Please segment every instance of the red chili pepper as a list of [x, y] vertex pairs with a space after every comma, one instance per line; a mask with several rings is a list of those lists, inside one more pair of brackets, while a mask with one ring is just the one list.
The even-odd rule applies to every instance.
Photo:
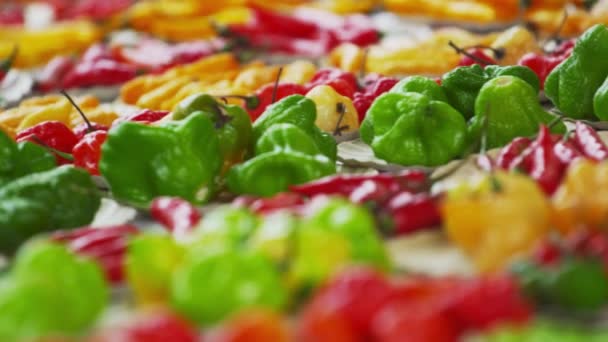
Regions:
[[396, 189], [390, 189], [384, 185], [376, 181], [370, 180], [365, 180], [349, 194], [349, 199], [351, 202], [360, 204], [368, 202], [374, 202], [379, 205], [382, 205], [394, 191]]
[[555, 48], [550, 54], [552, 56], [562, 56], [569, 57], [571, 54], [576, 43], [576, 39], [569, 39], [564, 41]]
[[334, 88], [337, 92], [346, 97], [353, 98], [355, 93], [358, 89], [358, 85], [356, 77], [353, 73], [341, 71], [340, 69], [326, 68], [317, 71], [307, 86], [309, 90], [319, 85], [328, 85]]
[[68, 5], [63, 11], [58, 14], [61, 19], [90, 18], [100, 20], [105, 19], [115, 14], [119, 13], [128, 9], [128, 7], [132, 5], [133, 0], [106, 0], [102, 1], [96, 0], [80, 0], [75, 3], [71, 2]]
[[15, 45], [12, 50], [8, 57], [2, 60], [0, 60], [0, 82], [4, 79], [11, 68], [17, 56], [18, 50], [18, 45]]
[[286, 36], [297, 38], [301, 38], [314, 39], [318, 36], [320, 29], [318, 25], [310, 21], [305, 20], [289, 15], [284, 15], [277, 12], [267, 10], [256, 6], [253, 8], [254, 20], [253, 24], [259, 27], [262, 27], [264, 31], [277, 33]]
[[405, 190], [417, 191], [425, 186], [428, 182], [427, 174], [421, 171], [415, 170], [408, 170], [398, 174], [389, 174], [385, 173], [376, 175], [339, 175], [326, 177], [309, 183], [291, 186], [290, 191], [306, 196], [313, 197], [320, 195], [337, 195], [350, 196], [352, 192], [366, 181], [372, 181], [382, 185], [392, 191]]
[[74, 133], [79, 141], [83, 139], [87, 134], [97, 131], [108, 131], [109, 127], [92, 121], [90, 126], [85, 123], [80, 124], [76, 126], [73, 130]]
[[304, 204], [303, 196], [295, 193], [284, 192], [286, 193], [280, 193], [272, 197], [268, 198], [259, 198], [252, 201], [248, 207], [253, 211], [259, 214], [267, 214], [273, 212], [277, 210], [293, 208]]
[[541, 88], [544, 88], [544, 84], [546, 79], [553, 69], [566, 59], [566, 56], [546, 56], [540, 55], [533, 53], [528, 53], [521, 58], [518, 62], [518, 65], [524, 66], [528, 67], [536, 73], [541, 83]]
[[63, 88], [69, 88], [84, 87], [102, 85], [106, 86], [120, 84], [129, 81], [137, 75], [136, 67], [122, 63], [120, 63], [110, 60], [100, 60], [93, 62], [81, 62], [64, 77], [63, 82]]
[[139, 230], [134, 226], [126, 224], [108, 227], [96, 228], [87, 227], [68, 231], [57, 231], [51, 235], [51, 240], [64, 244], [71, 250], [78, 254], [90, 257], [99, 263], [104, 270], [106, 277], [110, 282], [115, 284], [123, 281], [123, 263], [128, 239], [132, 236], [139, 233]]
[[123, 122], [127, 122], [127, 121], [144, 123], [148, 124], [151, 123], [156, 122], [166, 117], [171, 112], [167, 111], [157, 110], [144, 109], [136, 113], [123, 117], [119, 118], [113, 122], [112, 126], [115, 126]]
[[548, 127], [542, 125], [537, 138], [531, 147], [533, 151], [532, 156], [532, 164], [529, 173], [530, 177], [536, 180], [542, 189], [548, 194], [552, 194], [558, 187], [564, 173], [565, 166], [555, 154], [554, 151], [555, 142]]
[[[502, 169], [509, 170], [519, 166], [524, 160], [518, 158], [522, 153], [525, 150], [529, 147], [532, 142], [532, 140], [526, 137], [517, 137], [510, 143], [508, 145], [501, 149], [496, 161], [496, 166]], [[530, 168], [526, 165], [524, 168], [527, 170]]]
[[265, 111], [267, 107], [273, 103], [273, 94], [275, 94], [275, 102], [281, 99], [294, 94], [305, 95], [307, 90], [304, 86], [293, 83], [279, 83], [275, 90], [275, 86], [273, 82], [272, 84], [267, 84], [256, 91], [255, 95], [259, 101], [257, 106], [253, 109], [247, 108], [249, 114], [252, 121], [255, 121]]
[[101, 148], [107, 137], [107, 132], [104, 130], [96, 130], [96, 131], [86, 134], [74, 147], [72, 151], [74, 158], [74, 165], [86, 170], [93, 175], [99, 175], [99, 171], [98, 167], [101, 156]]
[[330, 30], [340, 43], [351, 43], [360, 46], [367, 46], [378, 42], [382, 36], [376, 29], [372, 21], [366, 15], [351, 15], [344, 18], [342, 25], [341, 25]]
[[477, 64], [481, 66], [493, 65], [497, 64], [496, 60], [488, 55], [481, 49], [472, 49], [469, 51], [467, 51], [467, 55], [463, 55], [459, 61], [458, 66], [469, 66]]
[[85, 51], [80, 60], [80, 62], [94, 62], [102, 60], [114, 60], [113, 56], [109, 47], [102, 43], [98, 43], [91, 46]]
[[360, 123], [365, 119], [367, 112], [373, 103], [375, 99], [372, 95], [362, 92], [356, 92], [353, 98], [353, 106], [357, 109], [359, 121]]
[[15, 3], [9, 3], [9, 6], [4, 6], [0, 11], [0, 25], [20, 25], [24, 23], [24, 9], [22, 5], [18, 5]]
[[[64, 153], [71, 153], [78, 140], [75, 134], [64, 124], [58, 121], [46, 121], [21, 131], [17, 135], [16, 139], [18, 142], [25, 141], [30, 141], [34, 143], [41, 144], [41, 143], [51, 148]], [[63, 164], [70, 163], [70, 161], [55, 154], [58, 163]]]
[[164, 226], [176, 236], [183, 236], [199, 222], [201, 218], [200, 212], [190, 203], [180, 198], [174, 197], [159, 197], [154, 199], [150, 207], [150, 213], [153, 218]]
[[608, 147], [603, 142], [595, 130], [591, 127], [577, 120], [575, 128], [574, 139], [575, 144], [585, 156], [596, 161], [602, 161], [608, 158]]
[[386, 206], [386, 210], [392, 219], [393, 231], [396, 235], [411, 233], [422, 229], [436, 227], [440, 225], [442, 221], [437, 198], [425, 192], [414, 194], [407, 191], [402, 191], [391, 198]]
[[63, 87], [61, 80], [63, 76], [67, 74], [74, 68], [75, 64], [74, 60], [70, 57], [66, 56], [57, 56], [47, 63], [40, 73], [37, 74], [36, 79], [36, 89], [42, 92], [46, 92]]
[[575, 160], [579, 158], [583, 157], [583, 154], [573, 142], [569, 140], [564, 140], [562, 139], [555, 144], [554, 149], [554, 153], [559, 160], [565, 165], [569, 165]]
[[391, 90], [398, 81], [396, 78], [386, 77], [376, 74], [371, 74], [366, 76], [363, 82], [363, 90], [355, 93], [353, 97], [353, 104], [357, 110], [360, 122], [362, 122], [375, 99], [379, 96]]

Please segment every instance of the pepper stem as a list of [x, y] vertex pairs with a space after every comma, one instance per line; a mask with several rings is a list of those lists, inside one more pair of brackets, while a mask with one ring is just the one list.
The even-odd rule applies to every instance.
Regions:
[[495, 58], [500, 60], [500, 59], [504, 58], [506, 53], [506, 49], [502, 47], [498, 48], [490, 47], [492, 46], [482, 45], [473, 45], [471, 46], [464, 47], [461, 49], [465, 50], [472, 49], [482, 49], [489, 50], [493, 53]]
[[486, 65], [490, 65], [494, 64], [493, 62], [476, 56], [469, 53], [464, 49], [456, 45], [453, 41], [449, 41], [449, 46], [453, 48], [457, 53], [464, 55], [481, 64]]
[[281, 76], [283, 71], [283, 67], [281, 66], [278, 71], [277, 77], [276, 77], [273, 90], [271, 101], [271, 105], [273, 103], [275, 103], [277, 95], [278, 88]]
[[95, 129], [87, 117], [81, 109], [75, 102], [71, 96], [64, 90], [61, 90], [60, 93], [65, 96], [72, 105], [77, 111], [84, 121], [87, 126], [87, 132], [90, 133], [94, 131], [95, 131]]
[[226, 99], [234, 98], [243, 100], [245, 103], [246, 108], [251, 110], [255, 109], [259, 106], [260, 102], [259, 97], [254, 95], [253, 96], [235, 95], [227, 95], [223, 96], [214, 96], [221, 99], [225, 102], [227, 102]]
[[336, 105], [336, 112], [338, 113], [339, 117], [333, 132], [334, 137], [335, 136], [341, 136], [343, 131], [349, 129], [348, 125], [341, 126], [341, 124], [343, 120], [346, 113], [346, 108], [344, 104], [345, 103], [339, 102]]
[[0, 64], [0, 70], [6, 72], [11, 68], [17, 56], [19, 49], [19, 45], [15, 44], [8, 57], [1, 61]]

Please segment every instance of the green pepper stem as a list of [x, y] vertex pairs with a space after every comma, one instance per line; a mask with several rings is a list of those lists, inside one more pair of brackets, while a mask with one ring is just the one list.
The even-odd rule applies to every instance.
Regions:
[[223, 96], [213, 96], [222, 99], [225, 103], [227, 99], [231, 98], [240, 99], [246, 102], [245, 103], [246, 108], [251, 110], [255, 109], [259, 106], [260, 102], [260, 100], [258, 96], [254, 95], [250, 96], [238, 95], [227, 95]]
[[278, 71], [277, 77], [276, 77], [273, 90], [271, 101], [271, 104], [275, 103], [277, 95], [278, 88], [281, 76], [283, 71], [283, 67], [281, 66]]
[[71, 96], [64, 90], [61, 90], [60, 93], [65, 96], [72, 105], [77, 111], [84, 121], [87, 126], [87, 132], [90, 133], [96, 130], [94, 128], [93, 126], [87, 117], [81, 109], [75, 102]]

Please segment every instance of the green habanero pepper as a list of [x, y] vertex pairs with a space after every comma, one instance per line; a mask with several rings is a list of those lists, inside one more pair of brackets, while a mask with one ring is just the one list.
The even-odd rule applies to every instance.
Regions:
[[488, 66], [484, 68], [476, 64], [471, 66], [459, 67], [445, 74], [442, 79], [442, 87], [448, 99], [448, 103], [464, 115], [467, 119], [473, 116], [475, 112], [475, 102], [480, 90], [485, 83], [499, 76], [513, 76], [521, 78], [529, 84], [538, 93], [540, 86], [540, 82], [536, 74], [529, 68], [522, 66], [508, 66], [504, 67], [498, 66]]
[[555, 68], [548, 76], [545, 83], [545, 94], [564, 115], [577, 119], [592, 118], [594, 113], [593, 108], [594, 95], [608, 75], [608, 29], [605, 25], [599, 24], [589, 29], [578, 39], [571, 56]]
[[593, 99], [594, 103], [594, 113], [596, 117], [603, 121], [608, 121], [608, 77], [596, 92]]
[[252, 146], [252, 130], [251, 119], [245, 110], [239, 106], [235, 105], [226, 105], [217, 101], [215, 98], [207, 94], [196, 94], [187, 98], [181, 102], [173, 113], [173, 118], [182, 119], [196, 112], [201, 112], [210, 118], [214, 125], [218, 136], [220, 149], [224, 160], [224, 170], [237, 163], [241, 162]]
[[228, 187], [232, 192], [240, 194], [244, 193], [262, 196], [270, 196], [282, 191], [287, 190], [289, 185], [304, 183], [336, 172], [335, 162], [322, 153], [311, 137], [305, 131], [292, 124], [284, 123], [274, 125], [267, 129], [257, 141], [254, 157], [243, 164], [234, 166], [229, 172], [227, 178]]
[[333, 160], [337, 159], [337, 146], [334, 138], [328, 133], [322, 131], [315, 125], [316, 117], [316, 105], [311, 99], [301, 95], [292, 95], [282, 99], [268, 107], [265, 111], [255, 122], [253, 126], [253, 133], [255, 142], [260, 138], [265, 131], [269, 129], [272, 125], [280, 123], [287, 123], [295, 125], [309, 135], [318, 148], [324, 155]]
[[408, 166], [412, 165], [431, 166], [441, 165], [462, 154], [466, 140], [466, 123], [462, 115], [445, 102], [435, 101], [422, 94], [414, 93], [386, 93], [377, 98], [371, 106], [365, 119], [362, 123], [360, 131], [361, 139], [366, 143], [371, 146], [376, 156], [389, 162]]
[[33, 235], [58, 229], [63, 229], [79, 227], [91, 223], [101, 203], [100, 195], [91, 177], [86, 171], [66, 165], [48, 171], [31, 174], [20, 178], [0, 187], [0, 250], [11, 252], [20, 244]]
[[394, 86], [390, 91], [392, 93], [409, 93], [407, 92], [419, 93], [428, 96], [432, 100], [446, 102], [448, 102], [447, 96], [442, 88], [433, 80], [427, 77], [419, 76], [411, 76], [403, 79]]
[[33, 173], [46, 171], [56, 167], [56, 160], [52, 153], [43, 147], [27, 141], [16, 143], [9, 137], [4, 132], [0, 131], [0, 158], [1, 162], [0, 169], [0, 186], [20, 177]]
[[160, 196], [178, 196], [194, 203], [204, 203], [212, 196], [216, 178], [220, 171], [222, 160], [217, 135], [212, 122], [208, 116], [198, 113], [176, 122], [169, 122], [161, 126], [153, 126], [132, 122], [125, 122], [110, 130], [108, 137], [102, 148], [102, 157], [99, 164], [100, 171], [107, 181], [114, 196], [118, 199], [145, 206], [154, 198]]
[[[484, 125], [487, 125], [487, 149], [503, 146], [511, 141], [514, 137], [530, 136], [536, 133], [541, 124], [548, 124], [555, 119], [555, 116], [545, 111], [540, 104], [535, 91], [528, 83], [517, 77], [509, 76], [500, 76], [486, 83], [481, 90], [475, 104], [475, 117], [471, 118], [469, 129], [469, 140], [471, 144], [478, 142], [481, 136]], [[565, 133], [565, 127], [563, 123], [558, 123], [552, 127], [552, 131], [558, 133]]]

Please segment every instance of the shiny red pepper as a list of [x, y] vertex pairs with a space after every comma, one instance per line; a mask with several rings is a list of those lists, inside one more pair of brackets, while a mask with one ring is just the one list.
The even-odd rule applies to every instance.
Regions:
[[574, 137], [574, 144], [578, 147], [585, 157], [589, 158], [596, 161], [602, 161], [608, 159], [608, 147], [603, 142], [595, 130], [591, 127], [579, 121], [576, 122]]
[[563, 176], [566, 165], [561, 162], [554, 152], [555, 141], [548, 127], [542, 124], [537, 138], [531, 146], [532, 151], [532, 164], [529, 173], [530, 177], [534, 179], [547, 194], [551, 194], [556, 190], [560, 183]]
[[284, 193], [280, 193], [272, 197], [268, 198], [258, 198], [252, 201], [248, 207], [253, 211], [259, 214], [267, 214], [278, 210], [294, 208], [304, 204], [304, 200], [303, 196], [295, 193], [290, 193], [286, 192]]
[[190, 203], [180, 198], [174, 197], [159, 197], [154, 199], [150, 207], [150, 213], [152, 217], [170, 231], [177, 237], [183, 236], [199, 222], [202, 216], [200, 212]]
[[83, 139], [87, 134], [97, 131], [108, 131], [110, 127], [94, 122], [90, 122], [90, 126], [86, 123], [79, 124], [78, 126], [74, 127], [73, 131], [79, 141]]
[[389, 91], [398, 83], [398, 79], [390, 77], [387, 77], [376, 74], [370, 74], [365, 77], [363, 81], [363, 90], [356, 92], [353, 97], [353, 103], [358, 113], [359, 121], [362, 122], [365, 117], [367, 112], [377, 97]]
[[416, 193], [416, 194], [406, 191], [402, 191], [392, 197], [385, 207], [386, 212], [389, 216], [392, 222], [392, 232], [397, 235], [407, 234], [427, 228], [438, 227], [442, 221], [437, 197], [433, 196], [426, 192]]
[[[34, 143], [41, 144], [64, 153], [71, 153], [78, 140], [75, 134], [64, 124], [58, 121], [46, 121], [21, 131], [17, 134], [16, 139], [18, 142], [25, 141], [30, 141]], [[58, 164], [66, 164], [71, 162], [71, 161], [62, 157], [55, 153]]]
[[252, 8], [254, 19], [253, 24], [263, 28], [264, 31], [271, 32], [275, 32], [285, 36], [313, 39], [318, 36], [320, 29], [319, 25], [309, 21], [298, 18], [294, 16], [281, 14], [278, 12], [268, 10], [258, 7], [254, 7]]
[[365, 118], [367, 113], [367, 112], [373, 103], [375, 99], [372, 95], [367, 93], [362, 92], [358, 92], [354, 94], [353, 100], [353, 104], [357, 111], [360, 124]]
[[[522, 154], [522, 152], [529, 147], [532, 142], [532, 140], [526, 137], [517, 137], [510, 143], [508, 145], [501, 149], [496, 161], [496, 166], [503, 169], [507, 170], [511, 170], [518, 166], [525, 160], [517, 158]], [[529, 165], [525, 165], [524, 169], [529, 169]]]
[[346, 174], [326, 177], [306, 184], [290, 186], [290, 191], [310, 197], [321, 195], [337, 195], [350, 196], [353, 191], [367, 181], [371, 181], [380, 184], [391, 191], [405, 190], [418, 191], [428, 185], [429, 180], [427, 174], [422, 171], [414, 170], [409, 170], [396, 174], [392, 174], [384, 173], [376, 175], [366, 175]]
[[98, 130], [87, 134], [75, 145], [72, 151], [72, 154], [74, 158], [74, 165], [86, 170], [93, 175], [99, 175], [99, 171], [98, 167], [101, 156], [101, 148], [107, 137], [107, 132], [104, 130]]
[[109, 47], [102, 43], [98, 43], [91, 46], [85, 51], [80, 60], [82, 62], [94, 62], [102, 60], [114, 60], [112, 53]]
[[565, 165], [569, 165], [575, 160], [584, 156], [575, 144], [571, 141], [562, 139], [555, 144], [554, 149], [554, 153], [559, 160]]
[[309, 90], [319, 85], [328, 85], [335, 89], [334, 90], [342, 95], [353, 99], [355, 93], [359, 88], [356, 76], [352, 73], [343, 71], [339, 69], [325, 68], [317, 71], [311, 80], [307, 85], [307, 89]]
[[481, 49], [473, 49], [467, 52], [467, 54], [462, 56], [457, 66], [469, 66], [477, 64], [481, 66], [493, 65], [497, 64], [496, 60], [488, 55]]
[[8, 57], [2, 60], [0, 60], [0, 82], [3, 81], [7, 74], [11, 68], [17, 56], [18, 51], [18, 47], [19, 46], [15, 45], [12, 50]]
[[105, 86], [121, 84], [128, 81], [137, 76], [137, 67], [110, 60], [103, 59], [91, 62], [81, 62], [65, 76], [62, 83], [64, 88], [73, 88], [95, 86]]
[[167, 111], [157, 110], [144, 109], [136, 113], [123, 117], [121, 117], [113, 122], [112, 126], [114, 126], [127, 121], [137, 122], [149, 124], [160, 120], [167, 116], [171, 112]]
[[47, 92], [56, 89], [63, 88], [62, 81], [63, 76], [69, 73], [75, 67], [75, 62], [73, 58], [66, 56], [57, 56], [48, 62], [40, 72], [36, 76], [36, 89], [42, 92]]
[[294, 94], [305, 95], [307, 90], [304, 86], [293, 83], [279, 83], [276, 87], [276, 93], [274, 84], [267, 84], [256, 91], [255, 96], [257, 100], [257, 105], [254, 109], [246, 108], [252, 121], [255, 121], [265, 111], [267, 107], [273, 103], [273, 94], [275, 94], [274, 102], [275, 102], [281, 99]]
[[529, 68], [535, 72], [539, 78], [541, 84], [541, 88], [544, 88], [544, 84], [546, 79], [551, 72], [562, 62], [568, 57], [566, 55], [552, 56], [546, 56], [540, 55], [533, 53], [528, 53], [521, 58], [518, 62], [518, 65], [525, 66]]
[[64, 244], [71, 250], [78, 254], [89, 257], [98, 262], [103, 269], [108, 280], [114, 284], [122, 282], [124, 278], [123, 273], [123, 266], [124, 258], [129, 238], [134, 235], [139, 233], [139, 230], [134, 226], [126, 224], [114, 226], [95, 228], [88, 227], [67, 231], [57, 231], [51, 235], [51, 240]]
[[376, 43], [380, 40], [381, 36], [380, 32], [378, 32], [369, 17], [360, 14], [358, 15], [351, 15], [344, 18], [341, 25], [330, 29], [336, 38], [341, 43], [351, 43], [360, 46], [367, 46]]

